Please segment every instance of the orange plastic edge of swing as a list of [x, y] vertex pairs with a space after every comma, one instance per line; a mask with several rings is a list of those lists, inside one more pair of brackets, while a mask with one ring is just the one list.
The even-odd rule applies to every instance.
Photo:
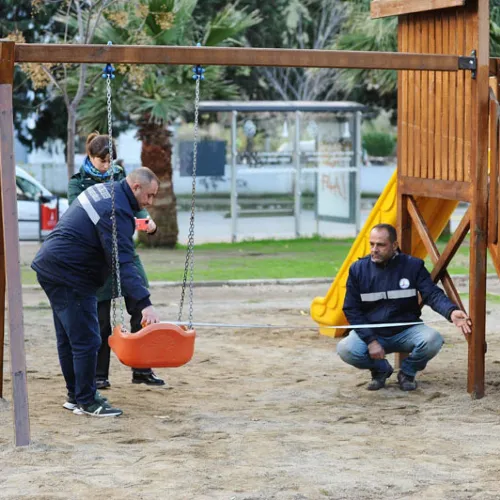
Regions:
[[120, 324], [113, 329], [113, 335], [109, 337], [108, 343], [120, 361], [124, 365], [137, 368], [144, 368], [179, 367], [190, 361], [193, 355], [196, 334], [195, 330], [187, 330], [187, 328], [167, 323], [159, 323], [146, 326], [138, 332], [133, 334], [123, 330]]

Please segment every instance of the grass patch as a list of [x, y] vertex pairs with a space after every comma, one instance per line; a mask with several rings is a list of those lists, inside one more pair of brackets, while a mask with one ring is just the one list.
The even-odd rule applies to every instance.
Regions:
[[[264, 279], [275, 279], [321, 277], [334, 277], [352, 245], [352, 240], [339, 240], [315, 238], [313, 239], [249, 241], [232, 244], [226, 243], [200, 245], [195, 248], [195, 280]], [[181, 280], [184, 266], [166, 266], [160, 255], [154, 255], [155, 250], [140, 251], [150, 280]], [[168, 255], [174, 265], [174, 255], [179, 254], [184, 257], [185, 249], [179, 248]], [[144, 255], [149, 254], [149, 259]]]
[[[488, 293], [486, 293], [486, 299], [487, 303], [494, 304], [500, 304], [500, 295], [496, 294]], [[469, 293], [465, 293], [463, 292], [458, 294], [463, 298], [468, 300], [469, 298]]]
[[[271, 279], [334, 277], [343, 263], [353, 243], [353, 239], [332, 239], [316, 237], [291, 240], [259, 240], [234, 243], [209, 243], [195, 246], [195, 261], [194, 276], [195, 280]], [[151, 281], [182, 281], [185, 260], [186, 246], [179, 245], [175, 250], [141, 248], [137, 249]], [[457, 252], [448, 269], [450, 274], [469, 275], [469, 249], [466, 243]], [[22, 266], [22, 284], [36, 284], [36, 274], [26, 264]], [[488, 273], [494, 273], [495, 269], [489, 257], [487, 268]], [[441, 253], [447, 243], [440, 241], [438, 247]], [[427, 269], [432, 269], [431, 259], [426, 259]]]

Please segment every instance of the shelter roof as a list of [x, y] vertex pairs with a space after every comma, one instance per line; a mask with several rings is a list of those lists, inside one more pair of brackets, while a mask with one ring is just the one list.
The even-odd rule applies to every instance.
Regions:
[[285, 112], [301, 111], [310, 112], [346, 112], [367, 111], [368, 107], [357, 102], [345, 101], [200, 101], [199, 106], [200, 111], [205, 112], [227, 112], [231, 111], [258, 112], [272, 111]]

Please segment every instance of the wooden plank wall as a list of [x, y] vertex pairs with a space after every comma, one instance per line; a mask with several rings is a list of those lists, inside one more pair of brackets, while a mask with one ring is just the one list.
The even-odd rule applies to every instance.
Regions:
[[433, 10], [447, 8], [457, 6], [462, 6], [465, 4], [465, 0], [371, 0], [371, 17], [376, 18], [406, 14], [425, 11], [428, 12]]
[[[399, 176], [451, 181], [470, 182], [471, 178], [471, 71], [462, 71], [452, 73], [429, 71], [401, 71], [399, 78], [400, 99], [398, 112], [401, 117], [399, 135], [401, 142], [399, 165]], [[399, 16], [399, 51], [404, 52], [469, 55], [476, 45], [474, 33], [467, 29], [471, 24], [473, 13], [465, 8], [453, 8], [430, 12]]]

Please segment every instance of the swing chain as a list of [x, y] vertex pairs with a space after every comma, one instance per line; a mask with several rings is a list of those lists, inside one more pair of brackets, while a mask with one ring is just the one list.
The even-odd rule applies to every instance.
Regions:
[[194, 289], [193, 285], [194, 269], [194, 232], [195, 210], [196, 180], [197, 159], [198, 153], [199, 117], [200, 81], [204, 79], [204, 69], [199, 65], [193, 68], [193, 77], [196, 81], [195, 96], [194, 119], [193, 165], [192, 170], [192, 189], [191, 210], [187, 249], [183, 279], [181, 294], [180, 305], [178, 317], [178, 321], [182, 321], [182, 314], [185, 296], [186, 283], [189, 275], [189, 302], [188, 325], [188, 329], [192, 329], [193, 311], [193, 293]]
[[[112, 231], [112, 300], [112, 321], [113, 329], [116, 325], [116, 300], [119, 300], [120, 310], [120, 319], [121, 325], [124, 325], [124, 310], [121, 283], [118, 244], [115, 199], [114, 161], [113, 154], [112, 104], [112, 97], [111, 80], [115, 78], [114, 71], [115, 71], [111, 64], [107, 64], [103, 72], [103, 77], [106, 78], [107, 96], [107, 119], [108, 117], [109, 158], [111, 174], [111, 209]], [[108, 41], [108, 46], [112, 43]]]

